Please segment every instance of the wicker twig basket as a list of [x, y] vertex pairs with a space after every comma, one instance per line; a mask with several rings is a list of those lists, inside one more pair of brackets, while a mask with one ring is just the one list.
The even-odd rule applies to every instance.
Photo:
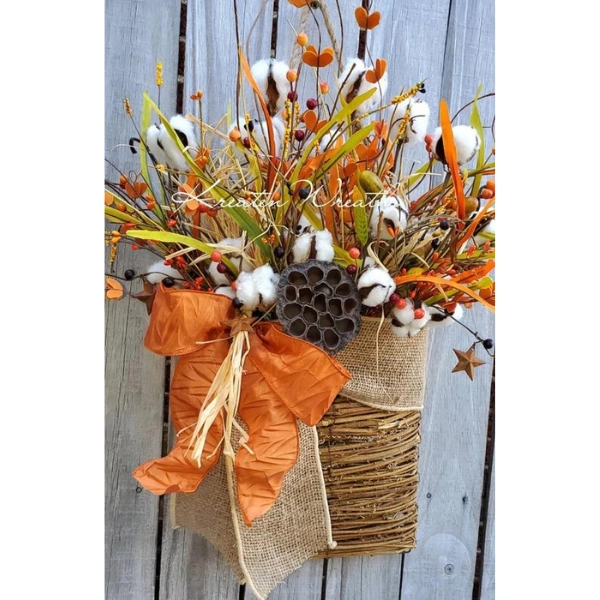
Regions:
[[408, 551], [415, 547], [417, 522], [418, 447], [420, 439], [420, 412], [416, 410], [396, 413], [374, 409], [339, 395], [318, 427], [320, 455], [326, 487], [333, 532], [338, 547], [318, 555], [330, 557], [350, 556], [368, 554], [394, 554]]

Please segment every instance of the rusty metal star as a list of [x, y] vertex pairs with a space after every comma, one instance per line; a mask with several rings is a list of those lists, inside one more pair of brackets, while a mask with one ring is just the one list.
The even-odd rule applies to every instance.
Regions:
[[143, 287], [142, 291], [132, 295], [132, 297], [143, 302], [146, 306], [147, 312], [150, 316], [156, 292], [156, 286], [144, 279]]
[[486, 363], [476, 357], [474, 347], [471, 347], [468, 351], [464, 352], [455, 349], [453, 350], [459, 360], [452, 372], [465, 371], [472, 381], [474, 378], [474, 369]]
[[225, 326], [230, 328], [230, 333], [233, 337], [238, 333], [246, 331], [247, 332], [253, 332], [252, 324], [257, 320], [255, 317], [241, 317], [240, 317], [223, 321], [222, 322]]

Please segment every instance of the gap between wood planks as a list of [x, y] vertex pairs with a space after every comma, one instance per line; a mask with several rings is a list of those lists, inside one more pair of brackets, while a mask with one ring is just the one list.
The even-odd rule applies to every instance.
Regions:
[[485, 546], [487, 530], [488, 512], [490, 500], [492, 465], [494, 454], [495, 430], [495, 359], [494, 361], [491, 384], [487, 435], [482, 490], [482, 495], [478, 536], [472, 600], [480, 600], [482, 591], [482, 582], [485, 557]]

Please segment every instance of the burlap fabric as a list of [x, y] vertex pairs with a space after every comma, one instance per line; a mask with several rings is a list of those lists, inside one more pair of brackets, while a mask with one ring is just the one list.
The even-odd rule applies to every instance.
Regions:
[[[400, 503], [385, 514], [380, 505], [371, 504], [369, 529], [377, 535], [368, 540], [360, 536], [361, 518], [351, 521], [337, 516], [346, 509], [335, 504], [343, 501], [333, 485], [339, 486], [340, 467], [344, 481], [350, 481], [344, 470], [348, 455], [356, 464], [357, 434], [352, 431], [348, 436], [348, 448], [340, 447], [341, 439], [338, 434], [334, 472], [328, 462], [333, 453], [326, 449], [332, 434], [328, 427], [327, 439], [318, 440], [317, 429], [298, 422], [300, 437], [300, 458], [285, 478], [281, 493], [271, 510], [257, 520], [251, 529], [244, 524], [235, 495], [235, 480], [232, 487], [226, 479], [224, 456], [194, 494], [177, 494], [172, 509], [173, 525], [187, 528], [203, 536], [219, 550], [240, 580], [247, 582], [258, 597], [263, 599], [292, 572], [314, 555], [336, 555], [329, 510], [336, 515], [335, 528], [340, 536], [342, 555], [406, 551], [413, 547], [416, 528], [416, 507], [417, 455], [419, 415], [424, 397], [428, 334], [423, 332], [411, 339], [398, 338], [391, 331], [389, 322], [374, 318], [362, 318], [360, 335], [335, 357], [352, 373], [353, 378], [339, 393], [368, 407], [404, 414], [396, 417], [388, 412], [391, 419], [402, 418], [393, 428], [402, 439], [391, 440], [398, 457], [393, 457], [394, 465], [390, 464], [392, 452], [386, 457], [372, 456], [368, 484], [371, 488], [381, 478], [396, 486], [396, 496], [402, 496]], [[385, 433], [391, 426], [381, 414], [373, 414], [376, 429]], [[401, 434], [407, 423], [411, 423], [409, 439]], [[380, 534], [383, 526], [389, 534], [384, 544]], [[356, 528], [359, 541], [355, 540], [348, 522]], [[390, 469], [393, 465], [394, 476], [390, 482]], [[373, 436], [371, 442], [381, 445]], [[330, 413], [335, 414], [335, 401]], [[343, 506], [350, 506], [346, 497]], [[366, 472], [364, 463], [359, 471]], [[377, 522], [380, 511], [382, 523]], [[394, 491], [387, 488], [387, 496]]]
[[[235, 478], [232, 487], [228, 484], [223, 455], [217, 465], [193, 494], [177, 494], [172, 509], [173, 525], [184, 527], [202, 535], [218, 549], [241, 581], [246, 581], [258, 598], [266, 598], [272, 589], [306, 561], [317, 553], [333, 547], [325, 486], [318, 451], [318, 439], [315, 427], [309, 427], [299, 421], [300, 451], [298, 462], [286, 475], [280, 496], [269, 511], [255, 521], [252, 527], [247, 527], [244, 523], [235, 494]], [[235, 510], [233, 518], [231, 508], [233, 499]]]
[[335, 356], [352, 374], [352, 378], [339, 394], [374, 408], [393, 411], [420, 410], [423, 408], [425, 389], [425, 371], [428, 348], [428, 333], [426, 329], [413, 338], [399, 338], [392, 332], [389, 318], [383, 321], [378, 318], [362, 317], [360, 334]]

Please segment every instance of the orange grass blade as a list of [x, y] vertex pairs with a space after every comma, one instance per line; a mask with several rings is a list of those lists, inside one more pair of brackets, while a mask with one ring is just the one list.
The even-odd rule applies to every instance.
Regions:
[[396, 284], [419, 282], [421, 281], [426, 282], [437, 283], [443, 286], [451, 287], [463, 292], [482, 304], [487, 308], [493, 312], [495, 312], [495, 307], [481, 297], [466, 286], [455, 282], [455, 281], [433, 276], [408, 276], [399, 276], [394, 279]]
[[462, 238], [458, 241], [456, 245], [456, 249], [459, 249], [473, 234], [478, 223], [480, 222], [487, 212], [488, 208], [489, 208], [494, 204], [495, 200], [495, 196], [490, 198], [482, 211], [481, 210], [475, 219], [474, 219]]
[[[240, 47], [239, 52], [240, 62], [241, 64], [247, 79], [259, 100], [264, 114], [268, 132], [269, 144], [269, 152], [274, 154], [275, 144], [272, 121], [262, 94], [255, 81], [252, 75], [250, 67]], [[271, 190], [275, 175], [273, 167], [272, 160], [268, 160], [267, 185], [267, 189]]]
[[455, 189], [458, 208], [457, 212], [460, 219], [465, 219], [465, 201], [464, 190], [457, 160], [456, 148], [454, 142], [450, 114], [445, 98], [440, 100], [440, 119], [445, 158], [451, 174]]

